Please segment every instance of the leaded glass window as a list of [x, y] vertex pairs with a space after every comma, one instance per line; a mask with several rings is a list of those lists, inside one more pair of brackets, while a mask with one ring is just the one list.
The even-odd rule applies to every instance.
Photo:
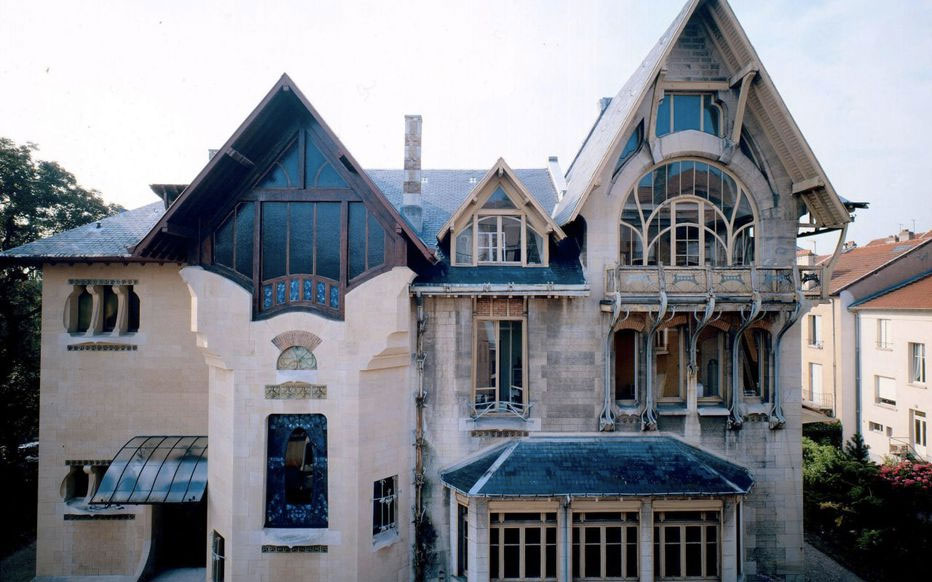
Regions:
[[721, 108], [715, 103], [712, 94], [685, 94], [675, 93], [665, 95], [658, 105], [656, 123], [656, 136], [660, 137], [673, 132], [689, 130], [701, 131], [716, 136], [720, 135]]
[[214, 263], [232, 269], [240, 274], [251, 278], [253, 273], [253, 258], [255, 205], [251, 202], [245, 202], [238, 205], [214, 232]]
[[728, 173], [714, 165], [702, 161], [684, 160], [664, 164], [645, 174], [628, 194], [623, 205], [620, 227], [620, 250], [619, 261], [622, 265], [719, 266], [752, 264], [755, 259], [755, 215], [749, 193]]

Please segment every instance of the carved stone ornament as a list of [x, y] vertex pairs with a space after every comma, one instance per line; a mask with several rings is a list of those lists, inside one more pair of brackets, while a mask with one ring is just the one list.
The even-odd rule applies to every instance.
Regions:
[[326, 385], [320, 385], [301, 382], [287, 382], [277, 385], [265, 385], [265, 399], [299, 400], [320, 399], [326, 399], [327, 393], [327, 389]]

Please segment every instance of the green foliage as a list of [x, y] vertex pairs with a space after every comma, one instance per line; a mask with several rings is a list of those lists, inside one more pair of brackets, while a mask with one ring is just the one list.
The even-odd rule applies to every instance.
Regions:
[[932, 509], [932, 502], [922, 480], [932, 477], [932, 468], [918, 467], [916, 463], [905, 462], [881, 468], [869, 459], [869, 449], [859, 434], [845, 443], [843, 450], [828, 444], [820, 444], [808, 438], [803, 437], [804, 517], [807, 534], [817, 536], [823, 547], [852, 567], [863, 577], [870, 580], [889, 580], [910, 579], [909, 572], [917, 572], [932, 541], [932, 525], [927, 517]]
[[829, 444], [841, 449], [842, 444], [842, 427], [840, 423], [815, 423], [803, 424], [802, 435], [820, 444]]
[[[0, 496], [10, 504], [4, 508], [4, 527], [0, 529], [0, 555], [22, 542], [35, 528], [35, 463], [26, 459], [26, 451], [19, 446], [38, 437], [39, 340], [41, 300], [41, 274], [35, 269], [18, 266], [0, 268], [0, 474], [4, 475]], [[34, 144], [18, 145], [6, 138], [0, 138], [0, 250], [6, 250], [102, 218], [123, 209], [118, 206], [105, 203], [97, 192], [79, 187], [74, 176], [55, 163], [33, 160]]]

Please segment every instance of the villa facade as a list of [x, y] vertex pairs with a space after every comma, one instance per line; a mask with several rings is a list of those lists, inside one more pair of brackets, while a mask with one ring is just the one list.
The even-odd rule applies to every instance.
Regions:
[[602, 101], [595, 124], [565, 173], [553, 157], [539, 168], [513, 169], [503, 158], [480, 170], [423, 170], [420, 116], [406, 117], [403, 170], [364, 169], [291, 79], [284, 75], [189, 185], [154, 184], [161, 201], [3, 253], [1, 261], [42, 266], [43, 288], [37, 579], [146, 580], [174, 567], [204, 566], [206, 580], [749, 580], [760, 575], [803, 581], [800, 314], [822, 300], [834, 261], [797, 266], [797, 235], [845, 229], [850, 211], [833, 189], [725, 0], [690, 0], [616, 97]]

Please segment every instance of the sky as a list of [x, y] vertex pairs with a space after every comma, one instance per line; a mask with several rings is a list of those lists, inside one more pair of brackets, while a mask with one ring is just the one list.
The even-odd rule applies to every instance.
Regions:
[[[86, 187], [100, 191], [105, 199], [132, 208], [154, 201], [149, 183], [188, 183], [207, 162], [207, 149], [220, 147], [278, 79], [286, 71], [365, 168], [401, 168], [403, 159], [403, 115], [422, 114], [424, 168], [489, 168], [500, 155], [514, 168], [545, 167], [548, 156], [557, 155], [565, 170], [596, 117], [598, 99], [616, 94], [681, 8], [685, 0], [555, 1], [268, 1], [57, 2], [0, 0], [0, 136], [39, 145], [38, 158], [58, 161]], [[767, 0], [733, 0], [732, 7], [838, 194], [872, 205], [859, 213], [846, 238], [863, 243], [905, 228], [932, 229], [932, 189], [922, 177], [932, 166], [932, 65], [932, 0]], [[820, 238], [818, 252], [830, 251]]]

